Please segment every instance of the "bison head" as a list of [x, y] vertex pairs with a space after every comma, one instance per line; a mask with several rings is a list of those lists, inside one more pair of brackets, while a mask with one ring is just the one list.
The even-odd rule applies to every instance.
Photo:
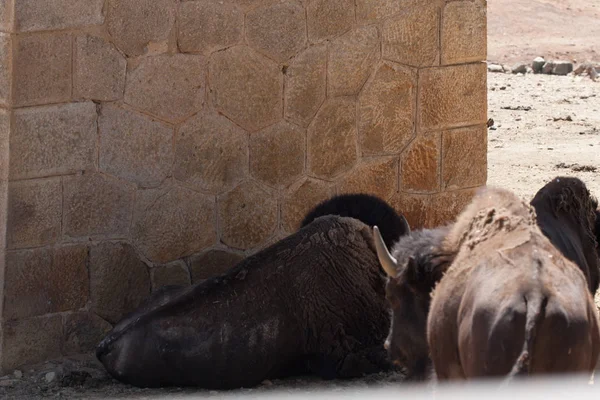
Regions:
[[430, 302], [430, 294], [443, 273], [443, 265], [448, 265], [452, 258], [439, 250], [447, 228], [439, 228], [435, 230], [423, 230], [404, 237], [398, 242], [394, 250], [396, 257], [392, 256], [385, 245], [377, 227], [374, 226], [374, 236], [376, 249], [380, 263], [389, 277], [386, 287], [386, 297], [392, 312], [392, 319], [391, 328], [385, 346], [392, 362], [406, 369], [408, 373], [408, 378], [418, 380], [425, 379], [430, 361], [426, 332], [426, 328]]

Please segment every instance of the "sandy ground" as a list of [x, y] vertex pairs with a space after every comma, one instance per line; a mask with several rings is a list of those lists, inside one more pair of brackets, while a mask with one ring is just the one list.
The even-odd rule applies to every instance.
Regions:
[[[488, 132], [488, 184], [509, 188], [528, 200], [549, 180], [560, 175], [577, 176], [585, 182], [593, 193], [600, 197], [600, 82], [593, 83], [589, 78], [533, 75], [490, 74], [488, 76], [488, 114], [496, 123]], [[503, 63], [528, 62], [538, 55], [550, 58], [600, 61], [600, 14], [600, 0], [488, 0], [488, 60]], [[230, 392], [216, 392], [178, 388], [155, 390], [137, 388], [121, 384], [109, 378], [94, 357], [64, 360], [59, 363], [46, 363], [24, 371], [22, 377], [13, 374], [0, 378], [0, 399], [79, 398], [176, 398], [191, 394], [218, 398], [226, 394], [249, 395], [277, 391], [310, 393], [324, 389], [337, 389], [383, 387], [397, 387], [402, 381], [401, 375], [387, 374], [377, 375], [358, 380], [325, 382], [310, 377], [268, 382], [256, 388]], [[48, 384], [47, 377], [48, 371], [57, 375]]]

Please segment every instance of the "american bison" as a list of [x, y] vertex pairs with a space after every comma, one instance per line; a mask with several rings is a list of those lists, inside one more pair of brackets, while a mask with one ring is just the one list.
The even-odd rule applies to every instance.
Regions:
[[117, 380], [140, 387], [179, 386], [194, 386], [212, 389], [228, 389], [254, 386], [264, 380], [304, 373], [314, 373], [325, 379], [356, 377], [393, 368], [383, 346], [390, 324], [390, 311], [385, 299], [385, 274], [378, 261], [370, 227], [355, 219], [335, 216], [326, 216], [317, 219], [294, 234], [242, 261], [223, 275], [186, 288], [168, 287], [122, 320], [98, 345], [96, 355], [109, 373]]
[[[554, 246], [537, 225], [535, 210], [508, 190], [488, 188], [478, 192], [445, 235], [435, 235], [429, 250], [403, 256], [404, 262], [401, 269], [396, 249], [405, 241], [412, 240], [415, 234], [400, 241], [394, 249], [395, 257], [391, 256], [375, 230], [375, 240], [381, 264], [394, 279], [390, 278], [387, 291], [394, 314], [393, 328], [387, 345], [393, 360], [415, 368], [417, 373], [422, 371], [429, 350], [437, 378], [441, 380], [567, 372], [592, 373], [600, 352], [600, 336], [595, 306], [585, 277], [580, 269]], [[414, 304], [409, 319], [397, 312], [397, 308], [408, 309], [405, 304]], [[401, 326], [415, 326], [414, 336], [401, 335]], [[434, 285], [430, 303], [425, 300]], [[415, 342], [421, 344], [413, 351]], [[397, 316], [405, 320], [396, 321]]]
[[600, 262], [598, 258], [598, 248], [597, 235], [600, 234], [595, 226], [597, 224], [596, 217], [597, 201], [590, 193], [584, 183], [579, 178], [561, 176], [554, 179], [539, 190], [530, 203], [535, 209], [537, 217], [537, 223], [544, 235], [570, 260], [579, 266], [586, 278], [590, 292], [594, 295], [598, 289], [600, 278]]
[[376, 196], [363, 193], [356, 193], [352, 194], [345, 194], [334, 196], [321, 202], [306, 214], [301, 224], [302, 228], [312, 222], [315, 218], [326, 215], [336, 215], [346, 217], [351, 217], [359, 220], [371, 227], [377, 225], [387, 247], [391, 247], [400, 237], [410, 233], [410, 228], [405, 218], [394, 210], [388, 203]]

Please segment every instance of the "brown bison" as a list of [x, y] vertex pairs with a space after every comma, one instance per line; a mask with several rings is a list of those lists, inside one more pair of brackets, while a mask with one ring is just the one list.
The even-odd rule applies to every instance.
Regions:
[[242, 261], [223, 275], [186, 288], [167, 287], [121, 321], [98, 345], [96, 355], [109, 373], [119, 381], [141, 387], [178, 386], [194, 386], [215, 389], [226, 389], [255, 386], [264, 380], [304, 373], [314, 373], [325, 379], [358, 377], [365, 374], [388, 370], [392, 367], [382, 345], [390, 326], [390, 311], [385, 299], [385, 274], [378, 261], [370, 227], [355, 219], [327, 215], [317, 219], [294, 234]]
[[531, 205], [536, 209], [537, 223], [544, 235], [570, 260], [579, 266], [586, 278], [590, 292], [594, 295], [598, 289], [600, 278], [600, 262], [598, 258], [598, 244], [597, 237], [600, 233], [596, 227], [596, 210], [598, 206], [598, 202], [589, 192], [586, 186], [580, 179], [572, 177], [557, 177], [540, 189], [531, 201]]
[[[387, 291], [394, 314], [393, 330], [387, 343], [393, 360], [416, 368], [421, 373], [429, 351], [438, 380], [442, 380], [568, 372], [592, 373], [600, 352], [600, 335], [594, 301], [588, 289], [588, 283], [580, 268], [562, 254], [541, 231], [536, 222], [535, 210], [506, 189], [486, 188], [477, 194], [445, 234], [436, 236], [428, 250], [404, 256], [404, 268], [398, 269], [399, 261], [388, 253], [376, 229], [375, 236], [379, 259], [386, 270], [391, 276]], [[398, 334], [399, 327], [414, 326], [416, 336], [425, 325], [427, 334], [416, 337]], [[398, 307], [410, 315], [402, 321], [396, 322]], [[410, 303], [418, 311], [405, 311]], [[435, 286], [429, 305], [429, 288]], [[402, 239], [393, 251], [402, 246]]]

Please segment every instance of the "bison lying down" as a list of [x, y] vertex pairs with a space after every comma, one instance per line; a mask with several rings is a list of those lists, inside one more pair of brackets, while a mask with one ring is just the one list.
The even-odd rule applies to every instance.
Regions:
[[[400, 241], [394, 248], [396, 259], [390, 255], [376, 233], [376, 243], [381, 263], [391, 277], [386, 289], [393, 312], [393, 323], [386, 345], [393, 361], [407, 367], [415, 378], [424, 378], [430, 351], [438, 379], [450, 379], [505, 375], [511, 373], [592, 372], [598, 357], [600, 342], [595, 307], [585, 279], [579, 268], [562, 255], [540, 231], [535, 221], [535, 212], [510, 192], [498, 189], [488, 189], [479, 193], [459, 217], [453, 226], [414, 233]], [[438, 282], [431, 300], [429, 293]]]
[[296, 233], [239, 263], [224, 275], [184, 289], [164, 289], [121, 321], [102, 341], [97, 348], [97, 356], [109, 373], [120, 381], [141, 387], [153, 387], [173, 385], [223, 389], [253, 386], [268, 378], [283, 377], [290, 374], [312, 372], [326, 379], [353, 377], [389, 369], [390, 364], [382, 344], [389, 329], [390, 315], [385, 299], [385, 276], [378, 261], [369, 227], [356, 219], [328, 216], [316, 220]]

